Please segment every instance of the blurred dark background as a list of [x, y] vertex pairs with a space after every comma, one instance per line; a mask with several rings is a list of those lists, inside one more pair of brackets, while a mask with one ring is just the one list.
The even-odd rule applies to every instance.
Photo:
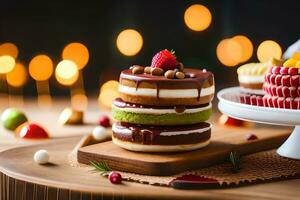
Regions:
[[[67, 2], [59, 1], [35, 1], [29, 0], [25, 1], [1, 0], [0, 25], [0, 42], [12, 42], [18, 46], [19, 50], [18, 59], [28, 65], [31, 58], [40, 53], [46, 53], [53, 59], [55, 64], [61, 60], [61, 53], [64, 46], [71, 42], [80, 42], [88, 47], [90, 55], [89, 63], [84, 69], [84, 82], [87, 93], [97, 93], [101, 83], [113, 79], [117, 80], [120, 70], [133, 64], [150, 65], [152, 56], [158, 51], [164, 49], [174, 49], [178, 58], [185, 66], [207, 68], [215, 74], [217, 86], [221, 88], [237, 84], [236, 67], [226, 67], [219, 62], [216, 55], [216, 47], [222, 39], [240, 34], [246, 35], [252, 42], [254, 46], [254, 51], [250, 61], [257, 61], [256, 52], [257, 46], [264, 40], [271, 39], [279, 43], [284, 51], [287, 47], [299, 38], [300, 29], [298, 25], [300, 2], [295, 0], [276, 1], [268, 0], [209, 0], [187, 1], [180, 0], [164, 1], [155, 0], [149, 1], [132, 0], [124, 1], [119, 0], [85, 1], [76, 2], [72, 1]], [[201, 32], [196, 32], [188, 29], [184, 22], [183, 17], [185, 10], [194, 3], [205, 5], [212, 12], [212, 23], [209, 28]], [[140, 32], [143, 37], [144, 43], [142, 49], [136, 56], [128, 57], [121, 54], [116, 47], [116, 38], [121, 31], [128, 28], [133, 28]], [[29, 80], [24, 89], [25, 95], [36, 95], [34, 80]], [[56, 95], [67, 95], [66, 89], [51, 83], [51, 94]]]

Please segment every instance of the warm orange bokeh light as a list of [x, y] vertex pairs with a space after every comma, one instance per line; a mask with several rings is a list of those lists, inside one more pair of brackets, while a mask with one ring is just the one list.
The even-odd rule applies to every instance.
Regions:
[[70, 60], [64, 60], [60, 62], [59, 62], [56, 68], [55, 72], [55, 76], [57, 80], [60, 84], [65, 85], [67, 86], [72, 85], [78, 80], [79, 74], [78, 68], [75, 62], [74, 62]]
[[2, 43], [4, 44], [0, 45], [0, 56], [7, 55], [8, 55], [16, 59], [18, 55], [18, 49], [16, 45], [12, 43]]
[[232, 39], [224, 39], [218, 44], [216, 52], [218, 58], [221, 63], [227, 66], [235, 66], [240, 62], [242, 55], [242, 49], [239, 43]]
[[118, 82], [114, 80], [110, 80], [103, 84], [100, 90], [100, 94], [98, 100], [101, 105], [103, 105], [108, 108], [111, 108], [112, 103], [114, 99], [119, 97], [118, 88]]
[[13, 57], [6, 55], [4, 56], [0, 56], [0, 74], [6, 74], [11, 71], [12, 71], [15, 65], [15, 59]]
[[75, 43], [71, 43], [66, 46], [63, 50], [62, 54], [62, 58], [66, 60], [70, 60], [74, 61], [77, 65], [78, 69], [81, 69], [85, 67], [89, 60], [89, 52], [86, 46], [80, 43], [76, 42]]
[[71, 96], [71, 102], [72, 108], [76, 109], [77, 110], [86, 110], [86, 109], [88, 105], [88, 99], [86, 95], [82, 94], [75, 94]]
[[232, 38], [232, 39], [239, 43], [242, 49], [242, 54], [241, 58], [239, 62], [245, 62], [250, 59], [253, 54], [253, 45], [250, 39], [247, 37], [243, 35], [238, 35]]
[[16, 63], [13, 69], [13, 70], [8, 73], [7, 74], [7, 80], [8, 84], [14, 87], [19, 87], [23, 86], [26, 82], [28, 77], [27, 76], [27, 72], [25, 66], [20, 63]]
[[128, 29], [124, 30], [118, 35], [116, 43], [118, 50], [123, 54], [127, 56], [133, 56], [137, 54], [141, 49], [143, 45], [143, 39], [140, 33], [133, 29]]
[[193, 5], [188, 8], [187, 9], [184, 14], [184, 19], [185, 23], [191, 30], [198, 31], [202, 31], [208, 28], [211, 23], [212, 19], [212, 16], [208, 8], [204, 6], [199, 4], [194, 4], [196, 5]]
[[257, 50], [257, 56], [259, 61], [262, 62], [266, 62], [273, 58], [280, 59], [282, 55], [282, 50], [279, 44], [274, 41], [270, 40], [265, 40], [267, 41], [263, 41], [259, 46]]
[[51, 58], [46, 55], [37, 55], [30, 61], [29, 66], [29, 73], [32, 78], [37, 81], [43, 81], [47, 80], [52, 76], [53, 72], [53, 63], [51, 59]]

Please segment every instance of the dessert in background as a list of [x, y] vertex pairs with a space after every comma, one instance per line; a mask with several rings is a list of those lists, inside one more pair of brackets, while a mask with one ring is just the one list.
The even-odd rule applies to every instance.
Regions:
[[160, 152], [183, 151], [197, 149], [205, 146], [209, 144], [211, 133], [211, 125], [205, 122], [210, 116], [212, 112], [211, 102], [214, 96], [215, 91], [213, 74], [205, 70], [186, 68], [179, 62], [172, 51], [162, 50], [153, 57], [151, 65], [146, 67], [135, 65], [121, 72], [119, 89], [120, 97], [113, 102], [112, 110], [113, 118], [117, 121], [112, 126], [113, 134], [112, 139], [115, 144], [123, 148], [134, 151], [151, 152]]
[[262, 63], [248, 63], [241, 66], [237, 69], [239, 83], [241, 88], [244, 93], [259, 95], [264, 95], [263, 87], [265, 74], [269, 71], [270, 67], [274, 65], [276, 66], [280, 66], [284, 63], [283, 62], [282, 60], [275, 59], [273, 58], [270, 62]]
[[294, 53], [293, 57], [285, 61], [282, 66], [274, 66], [270, 68], [269, 72], [265, 75], [265, 79], [263, 87], [265, 94], [263, 97], [252, 95], [245, 95], [241, 97], [241, 102], [248, 104], [261, 106], [278, 108], [291, 109], [300, 109], [300, 64], [300, 58], [299, 53]]

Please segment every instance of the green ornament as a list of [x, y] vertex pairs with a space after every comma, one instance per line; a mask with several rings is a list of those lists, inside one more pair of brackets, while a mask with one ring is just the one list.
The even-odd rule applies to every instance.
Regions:
[[14, 108], [8, 108], [2, 113], [1, 117], [1, 121], [3, 125], [6, 129], [13, 130], [14, 130], [19, 126], [24, 123], [28, 121], [26, 116], [25, 115], [25, 114], [18, 110]]

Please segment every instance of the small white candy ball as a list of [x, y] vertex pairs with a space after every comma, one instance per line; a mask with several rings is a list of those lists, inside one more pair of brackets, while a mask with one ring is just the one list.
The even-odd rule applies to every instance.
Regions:
[[39, 164], [45, 164], [49, 162], [49, 158], [50, 158], [48, 151], [44, 150], [39, 150], [35, 152], [34, 157], [34, 161]]
[[98, 126], [94, 128], [92, 132], [92, 135], [95, 140], [99, 142], [102, 141], [103, 141], [108, 138], [108, 136], [106, 128], [105, 128], [102, 126]]

